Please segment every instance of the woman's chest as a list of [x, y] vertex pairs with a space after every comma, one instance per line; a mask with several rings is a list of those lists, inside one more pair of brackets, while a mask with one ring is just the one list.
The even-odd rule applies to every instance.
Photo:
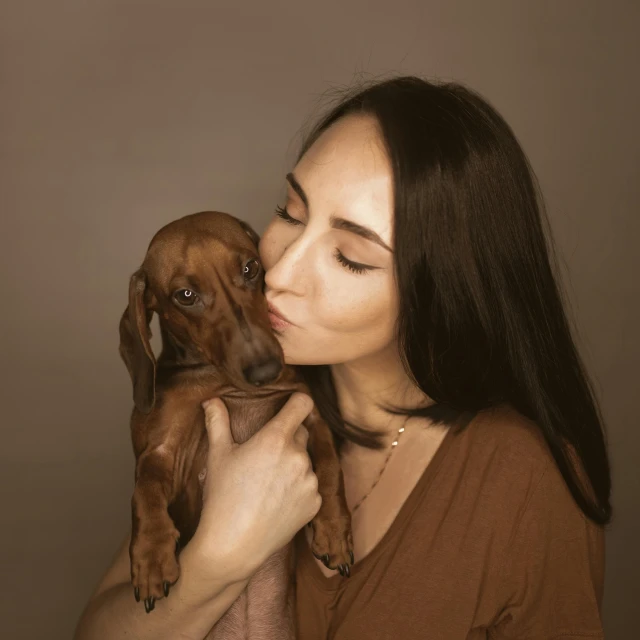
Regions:
[[493, 595], [495, 582], [488, 582], [485, 562], [491, 562], [491, 556], [486, 551], [473, 554], [458, 548], [459, 542], [452, 537], [456, 532], [445, 529], [442, 533], [449, 538], [449, 544], [443, 544], [440, 537], [403, 535], [385, 542], [351, 577], [326, 579], [311, 558], [299, 564], [297, 576], [297, 611], [299, 640], [350, 640], [354, 638], [420, 640], [427, 638], [446, 638], [450, 640], [478, 640], [486, 638], [486, 630], [496, 617], [500, 607]]
[[[445, 429], [433, 429], [428, 432], [415, 432], [401, 442], [391, 454], [385, 467], [385, 452], [357, 450], [342, 456], [341, 463], [346, 496], [352, 519], [353, 550], [356, 563], [368, 556], [383, 539], [420, 481], [446, 434]], [[319, 570], [327, 577], [333, 576], [337, 572], [326, 567], [320, 560], [314, 559]], [[305, 532], [308, 543], [311, 541], [312, 531], [308, 528]], [[354, 512], [354, 506], [360, 503], [359, 507]]]
[[[447, 438], [433, 457], [433, 449], [423, 458], [426, 447], [413, 444], [405, 449], [405, 456], [396, 458], [395, 469], [389, 466], [390, 473], [363, 504], [361, 516], [354, 516], [356, 562], [350, 577], [342, 577], [316, 562], [302, 537], [297, 573], [297, 594], [300, 640], [327, 638], [335, 640], [362, 637], [372, 640], [394, 637], [407, 639], [441, 638], [467, 640], [484, 638], [487, 629], [495, 623], [504, 605], [503, 572], [504, 555], [513, 527], [514, 509], [505, 509], [496, 496], [510, 496], [510, 476], [494, 456], [472, 455], [475, 449], [458, 439]], [[347, 466], [344, 482], [350, 478]]]

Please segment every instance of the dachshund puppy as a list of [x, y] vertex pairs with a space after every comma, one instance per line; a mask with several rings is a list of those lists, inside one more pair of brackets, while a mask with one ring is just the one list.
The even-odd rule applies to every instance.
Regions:
[[[279, 411], [293, 391], [309, 392], [296, 369], [285, 365], [282, 350], [272, 331], [263, 289], [265, 275], [258, 256], [258, 236], [248, 224], [224, 212], [201, 212], [177, 219], [159, 230], [152, 239], [142, 265], [130, 278], [128, 304], [120, 322], [120, 354], [129, 372], [133, 387], [134, 406], [131, 417], [131, 432], [136, 464], [132, 504], [131, 575], [136, 601], [143, 600], [147, 614], [153, 610], [156, 599], [169, 596], [171, 586], [179, 579], [179, 551], [190, 541], [198, 525], [202, 504], [202, 487], [198, 476], [206, 467], [208, 443], [201, 403], [208, 398], [221, 397], [229, 410], [231, 433], [238, 444], [247, 440]], [[252, 578], [244, 592], [211, 631], [207, 638], [291, 639], [295, 638], [293, 577], [294, 563], [292, 543], [271, 557]], [[319, 482], [322, 506], [311, 524], [314, 533], [312, 552], [328, 566], [347, 576], [353, 560], [350, 516], [344, 495], [344, 485], [335, 444], [330, 430], [315, 407], [304, 422], [309, 432], [309, 451]], [[158, 315], [163, 348], [157, 360], [151, 348], [149, 325], [154, 312]]]

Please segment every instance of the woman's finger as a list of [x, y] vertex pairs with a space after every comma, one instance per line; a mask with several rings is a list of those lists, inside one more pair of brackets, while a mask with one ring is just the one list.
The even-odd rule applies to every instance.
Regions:
[[209, 451], [214, 453], [229, 449], [234, 443], [230, 428], [230, 423], [228, 411], [223, 401], [219, 397], [201, 403], [205, 413], [205, 424], [207, 431], [209, 443]]
[[309, 438], [309, 433], [307, 428], [301, 423], [298, 428], [294, 434], [294, 442], [304, 449], [307, 449], [307, 446]]
[[264, 426], [270, 430], [277, 430], [284, 436], [288, 438], [292, 437], [298, 428], [311, 412], [314, 406], [312, 398], [307, 394], [300, 392], [294, 392], [276, 416]]

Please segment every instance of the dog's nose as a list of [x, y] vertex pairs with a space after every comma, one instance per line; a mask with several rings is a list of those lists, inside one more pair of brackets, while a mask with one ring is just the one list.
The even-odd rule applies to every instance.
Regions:
[[247, 382], [259, 386], [274, 381], [278, 376], [282, 369], [282, 365], [279, 359], [275, 358], [271, 358], [258, 364], [249, 366], [243, 369], [243, 374]]

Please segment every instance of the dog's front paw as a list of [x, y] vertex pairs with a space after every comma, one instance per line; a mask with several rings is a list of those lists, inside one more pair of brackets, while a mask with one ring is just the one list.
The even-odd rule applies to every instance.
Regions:
[[150, 527], [142, 529], [133, 535], [130, 550], [132, 583], [134, 588], [134, 598], [139, 602], [142, 598], [147, 614], [154, 609], [156, 600], [169, 595], [169, 588], [179, 579], [180, 571], [176, 555], [178, 545], [179, 533], [172, 523], [162, 527]]
[[342, 576], [350, 577], [350, 566], [354, 565], [353, 544], [350, 516], [338, 510], [331, 510], [336, 511], [335, 515], [327, 514], [328, 509], [321, 508], [318, 514], [310, 523], [313, 530], [313, 538], [311, 546], [312, 552], [317, 559], [321, 560], [326, 567], [339, 571]]

